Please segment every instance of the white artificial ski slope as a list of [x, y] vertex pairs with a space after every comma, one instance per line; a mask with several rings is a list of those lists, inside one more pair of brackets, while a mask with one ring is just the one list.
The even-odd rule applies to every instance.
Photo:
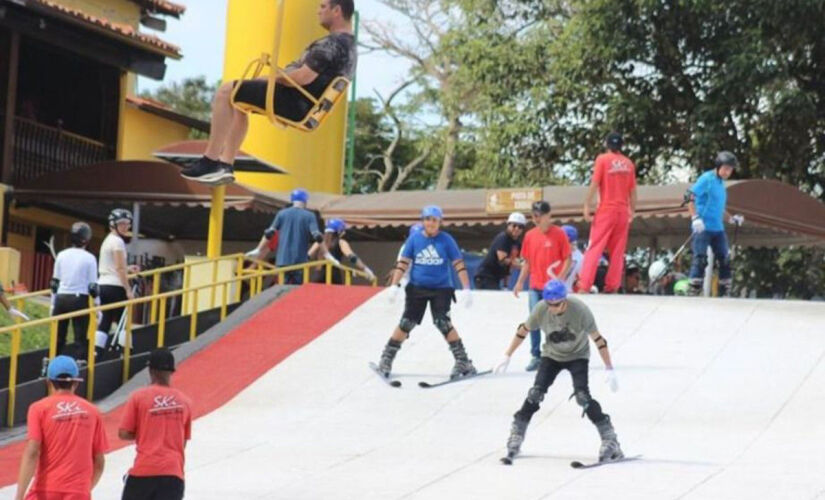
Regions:
[[[825, 499], [825, 303], [634, 296], [588, 296], [583, 299], [593, 308], [600, 330], [609, 341], [620, 384], [619, 393], [608, 392], [599, 355], [592, 348], [591, 391], [612, 418], [626, 455], [642, 454], [644, 460], [578, 472], [568, 465], [571, 460], [592, 461], [599, 447], [598, 433], [569, 397], [572, 391], [569, 375], [560, 375], [528, 429], [522, 457], [511, 467], [500, 465], [512, 415], [520, 406], [533, 380], [524, 370], [530, 348], [522, 344], [505, 376], [490, 376], [435, 389], [419, 389], [418, 380], [438, 381], [449, 372], [453, 359], [428, 316], [400, 351], [394, 369], [403, 379], [403, 389], [388, 388], [367, 367], [367, 361], [377, 359], [400, 314], [401, 304], [389, 305], [384, 292], [355, 311], [321, 337], [274, 368], [223, 407], [196, 422], [187, 454], [187, 500], [305, 499], [653, 499]], [[526, 313], [526, 295], [517, 300], [507, 292], [475, 292], [472, 309], [455, 309], [454, 321], [476, 366], [486, 368], [497, 362]], [[105, 474], [93, 498], [120, 499], [121, 477], [133, 459], [133, 447], [108, 455]], [[228, 373], [239, 358], [217, 368]], [[4, 489], [0, 498], [11, 498], [12, 488]]]

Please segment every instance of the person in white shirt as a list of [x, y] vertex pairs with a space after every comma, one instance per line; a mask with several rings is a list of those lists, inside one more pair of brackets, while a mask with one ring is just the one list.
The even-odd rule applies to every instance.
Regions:
[[[127, 265], [127, 254], [126, 245], [123, 238], [128, 235], [132, 222], [132, 213], [125, 209], [116, 208], [109, 214], [109, 222], [110, 232], [104, 240], [99, 252], [99, 276], [98, 280], [100, 301], [102, 305], [134, 299], [134, 295], [129, 285], [127, 274], [129, 269]], [[103, 310], [98, 329], [98, 338], [102, 338], [102, 334], [108, 336], [112, 325], [118, 323], [123, 313], [123, 308]]]
[[567, 288], [568, 293], [573, 293], [576, 281], [578, 278], [583, 262], [583, 255], [578, 246], [578, 233], [577, 228], [571, 225], [565, 225], [561, 228], [566, 234], [571, 247], [571, 265], [567, 276], [562, 278]]
[[[97, 259], [85, 249], [92, 236], [92, 231], [89, 225], [84, 222], [76, 222], [71, 226], [70, 237], [72, 246], [59, 252], [56, 258], [51, 285], [55, 295], [52, 315], [58, 315], [89, 308], [89, 294], [93, 292], [97, 277]], [[85, 359], [88, 347], [88, 338], [87, 333], [89, 317], [85, 314], [74, 318], [59, 321], [57, 328], [57, 354], [65, 354], [70, 320], [73, 328], [76, 351], [73, 356], [77, 359]]]

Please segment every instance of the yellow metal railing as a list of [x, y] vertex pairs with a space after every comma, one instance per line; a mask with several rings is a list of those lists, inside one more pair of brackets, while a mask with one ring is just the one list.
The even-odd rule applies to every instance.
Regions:
[[[376, 278], [370, 279], [363, 271], [335, 264], [329, 261], [315, 261], [290, 266], [278, 267], [263, 261], [246, 259], [241, 253], [213, 259], [213, 278], [217, 276], [217, 261], [232, 259], [238, 263], [236, 275], [231, 278], [192, 287], [186, 285], [180, 289], [161, 293], [153, 283], [153, 294], [120, 302], [103, 305], [90, 304], [89, 308], [59, 315], [22, 322], [19, 318], [15, 318], [15, 324], [0, 328], [0, 334], [11, 334], [11, 340], [7, 416], [7, 427], [13, 427], [16, 398], [17, 368], [23, 329], [49, 324], [49, 359], [55, 358], [57, 347], [57, 322], [85, 315], [89, 315], [89, 326], [86, 333], [88, 345], [86, 398], [92, 400], [94, 392], [95, 356], [95, 344], [98, 312], [114, 309], [124, 308], [126, 313], [122, 379], [124, 384], [129, 378], [130, 369], [134, 306], [149, 303], [153, 310], [149, 324], [157, 323], [157, 347], [164, 347], [167, 317], [167, 300], [174, 297], [191, 298], [189, 341], [196, 338], [199, 309], [198, 296], [208, 290], [211, 298], [209, 310], [215, 306], [215, 298], [220, 287], [220, 321], [226, 317], [229, 303], [229, 287], [236, 284], [234, 303], [240, 302], [242, 283], [248, 281], [250, 299], [263, 291], [263, 285], [265, 277], [276, 277], [279, 284], [283, 284], [286, 273], [299, 270], [303, 272], [304, 282], [308, 282], [310, 269], [321, 266], [325, 267], [325, 282], [330, 285], [333, 266], [344, 271], [346, 285], [350, 285], [353, 274], [371, 280], [371, 286], [377, 286]], [[138, 273], [157, 277], [160, 273], [183, 269], [190, 266], [208, 264], [211, 260], [204, 260]], [[47, 290], [9, 297], [21, 310], [25, 299], [47, 294]], [[242, 266], [247, 261], [252, 262], [253, 269], [246, 269]]]

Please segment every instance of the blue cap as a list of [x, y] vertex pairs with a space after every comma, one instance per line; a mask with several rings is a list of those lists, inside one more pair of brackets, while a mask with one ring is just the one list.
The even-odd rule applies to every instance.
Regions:
[[297, 188], [292, 191], [290, 197], [290, 202], [301, 202], [306, 203], [309, 197], [308, 193], [305, 189], [301, 188]]
[[80, 381], [79, 374], [79, 370], [77, 364], [73, 358], [65, 355], [58, 355], [48, 363], [47, 376], [49, 380], [59, 380], [63, 381], [67, 380], [74, 381]]
[[337, 218], [333, 218], [328, 221], [326, 225], [325, 232], [329, 232], [340, 233], [346, 231], [346, 225], [344, 221]]
[[575, 226], [569, 225], [564, 225], [560, 228], [565, 232], [570, 243], [577, 241], [578, 237], [578, 232]]
[[423, 230], [423, 224], [419, 223], [416, 223], [410, 227], [408, 234], [408, 236], [412, 236], [414, 234]]
[[548, 282], [543, 289], [542, 294], [542, 300], [553, 302], [566, 299], [567, 295], [567, 289], [565, 284], [561, 280], [553, 279]]
[[421, 218], [431, 217], [435, 217], [439, 219], [443, 219], [443, 213], [440, 207], [433, 205], [428, 205], [423, 208], [421, 214]]

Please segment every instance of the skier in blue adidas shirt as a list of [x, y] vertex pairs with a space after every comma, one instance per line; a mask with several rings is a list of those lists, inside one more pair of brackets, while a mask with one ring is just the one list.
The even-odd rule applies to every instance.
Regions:
[[[693, 255], [689, 278], [689, 295], [697, 295], [701, 292], [707, 259], [707, 248], [711, 247], [718, 265], [719, 281], [719, 296], [727, 296], [730, 292], [732, 277], [728, 244], [723, 222], [726, 211], [727, 192], [724, 183], [732, 174], [738, 163], [736, 156], [728, 151], [722, 151], [717, 154], [713, 169], [702, 174], [686, 194], [691, 221], [691, 227], [693, 234], [692, 249]], [[729, 218], [730, 223], [739, 226], [744, 223], [744, 216], [735, 215]]]
[[406, 287], [405, 308], [399, 323], [385, 347], [378, 365], [379, 372], [388, 377], [391, 371], [394, 358], [414, 327], [420, 324], [429, 302], [433, 323], [444, 337], [455, 359], [455, 364], [449, 377], [456, 378], [475, 374], [476, 370], [466, 352], [461, 339], [450, 320], [451, 302], [455, 300], [455, 290], [451, 279], [450, 265], [454, 268], [461, 282], [460, 301], [465, 307], [470, 307], [471, 301], [469, 278], [459, 247], [451, 235], [439, 230], [443, 214], [439, 207], [433, 205], [424, 207], [421, 214], [423, 230], [411, 233], [404, 245], [404, 249], [392, 274], [390, 302], [395, 302], [401, 290], [400, 281], [410, 267], [410, 280]]

